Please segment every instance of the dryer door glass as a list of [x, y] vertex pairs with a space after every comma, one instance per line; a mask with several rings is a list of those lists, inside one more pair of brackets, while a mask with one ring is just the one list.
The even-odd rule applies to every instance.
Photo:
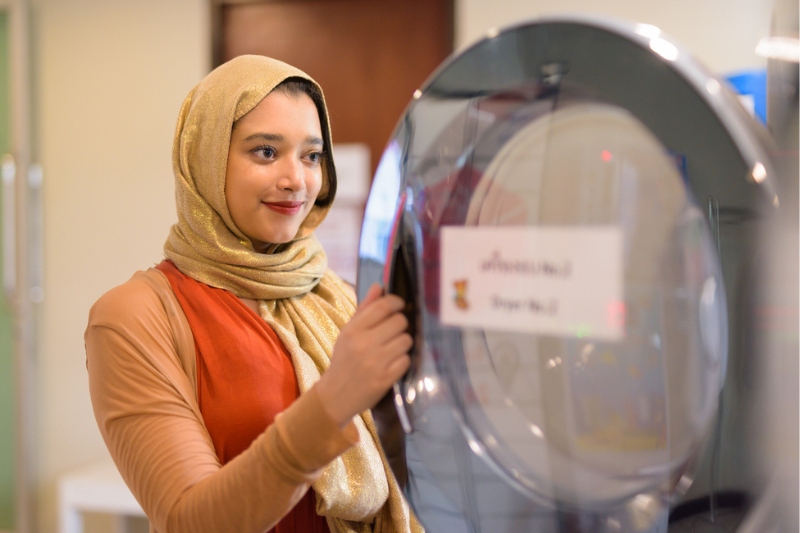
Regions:
[[391, 397], [405, 431], [399, 442], [383, 442], [403, 457], [392, 465], [418, 515], [430, 530], [496, 531], [556, 527], [562, 510], [610, 518], [598, 531], [615, 522], [628, 530], [645, 531], [667, 507], [669, 498], [690, 482], [687, 475], [713, 425], [728, 354], [728, 312], [720, 256], [719, 225], [725, 217], [748, 220], [775, 201], [767, 179], [753, 180], [754, 153], [760, 154], [758, 140], [748, 138], [734, 97], [675, 48], [675, 57], [665, 58], [667, 41], [654, 48], [652, 34], [591, 20], [554, 20], [528, 23], [481, 42], [446, 63], [410, 104], [381, 160], [367, 205], [360, 246], [358, 289], [362, 296], [372, 282], [381, 281], [408, 300], [415, 341], [412, 368]]

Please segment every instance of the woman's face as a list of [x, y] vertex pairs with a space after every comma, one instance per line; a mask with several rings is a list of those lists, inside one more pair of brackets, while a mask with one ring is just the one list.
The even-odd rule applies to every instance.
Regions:
[[256, 251], [264, 252], [270, 244], [286, 243], [294, 238], [301, 224], [312, 208], [322, 185], [322, 164], [323, 140], [317, 108], [307, 94], [292, 95], [282, 92], [271, 92], [255, 107], [234, 124], [227, 163], [225, 191], [227, 206], [235, 224], [251, 240]]

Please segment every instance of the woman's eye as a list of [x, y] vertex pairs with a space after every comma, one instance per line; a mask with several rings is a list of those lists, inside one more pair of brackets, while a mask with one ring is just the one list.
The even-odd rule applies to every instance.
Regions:
[[321, 161], [322, 157], [322, 153], [320, 152], [313, 152], [308, 155], [309, 160], [314, 163], [317, 163]]
[[256, 153], [266, 159], [270, 159], [274, 157], [275, 155], [275, 150], [271, 147], [260, 147], [256, 149]]

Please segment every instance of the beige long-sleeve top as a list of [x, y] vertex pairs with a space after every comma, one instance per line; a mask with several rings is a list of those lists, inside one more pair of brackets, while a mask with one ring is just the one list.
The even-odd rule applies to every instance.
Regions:
[[154, 269], [136, 273], [129, 281], [103, 295], [91, 309], [85, 339], [91, 398], [98, 427], [119, 471], [150, 520], [151, 530], [161, 533], [263, 532], [271, 528], [296, 504], [322, 472], [324, 466], [357, 442], [358, 436], [353, 423], [342, 429], [327, 415], [313, 387], [279, 415], [246, 451], [221, 467], [197, 404], [195, 348], [190, 327], [164, 274]]

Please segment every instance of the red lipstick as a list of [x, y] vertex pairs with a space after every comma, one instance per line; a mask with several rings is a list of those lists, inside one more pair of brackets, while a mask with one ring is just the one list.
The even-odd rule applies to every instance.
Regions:
[[294, 215], [300, 212], [301, 209], [305, 202], [299, 201], [282, 201], [280, 202], [264, 202], [265, 205], [272, 210], [284, 215]]

